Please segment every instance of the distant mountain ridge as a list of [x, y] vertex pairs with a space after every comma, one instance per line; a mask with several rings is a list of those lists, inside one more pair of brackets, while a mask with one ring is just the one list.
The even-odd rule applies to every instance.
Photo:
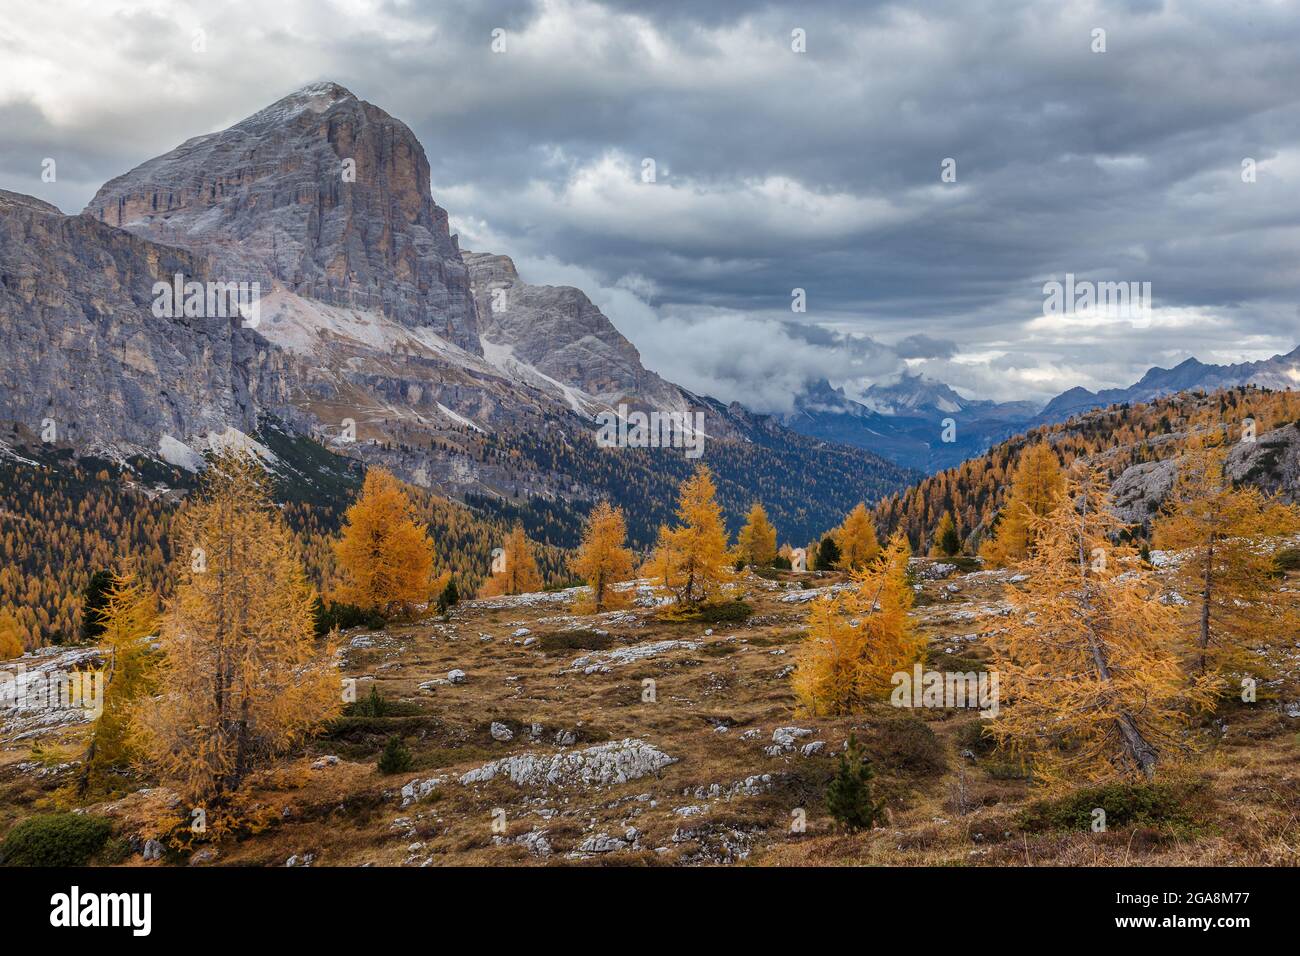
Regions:
[[794, 411], [781, 418], [788, 427], [808, 435], [865, 448], [908, 467], [934, 473], [986, 452], [999, 441], [1036, 426], [1061, 423], [1077, 415], [1116, 404], [1147, 402], [1184, 391], [1211, 391], [1248, 384], [1280, 391], [1300, 386], [1300, 352], [1300, 348], [1259, 361], [1225, 365], [1205, 364], [1192, 357], [1171, 368], [1152, 367], [1133, 386], [1093, 391], [1080, 387], [1068, 389], [1041, 406], [1031, 401], [998, 402], [967, 399], [945, 384], [918, 374], [905, 374], [893, 385], [872, 384], [857, 401], [824, 380], [809, 384], [796, 400]]
[[1259, 361], [1226, 365], [1207, 364], [1190, 357], [1172, 368], [1152, 367], [1134, 385], [1121, 389], [1107, 389], [1096, 392], [1077, 387], [1061, 393], [1044, 406], [1038, 417], [1042, 424], [1063, 421], [1075, 414], [1120, 403], [1145, 402], [1179, 392], [1200, 389], [1208, 391], [1248, 384], [1276, 390], [1300, 387], [1300, 346], [1290, 352]]
[[835, 388], [825, 379], [810, 384], [796, 400], [794, 410], [780, 419], [789, 427], [804, 434], [861, 447], [903, 465], [931, 473], [987, 451], [993, 444], [1020, 431], [1037, 413], [1038, 405], [1028, 402], [999, 402], [965, 399], [947, 385], [919, 375], [904, 374], [895, 385], [870, 385], [860, 401], [849, 398], [843, 388]]

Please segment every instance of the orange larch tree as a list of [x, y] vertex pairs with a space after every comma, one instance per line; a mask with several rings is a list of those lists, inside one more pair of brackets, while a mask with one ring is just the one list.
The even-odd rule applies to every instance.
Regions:
[[345, 513], [342, 536], [334, 545], [343, 580], [336, 593], [338, 600], [386, 615], [405, 613], [438, 597], [433, 591], [433, 553], [426, 526], [417, 519], [414, 506], [397, 479], [385, 470], [377, 467], [368, 469], [361, 494]]
[[627, 580], [632, 576], [633, 554], [625, 547], [627, 534], [622, 508], [612, 508], [608, 501], [602, 500], [591, 513], [587, 521], [579, 551], [572, 563], [573, 571], [587, 581], [591, 589], [590, 609], [599, 612], [629, 603], [628, 595], [612, 591], [612, 584]]

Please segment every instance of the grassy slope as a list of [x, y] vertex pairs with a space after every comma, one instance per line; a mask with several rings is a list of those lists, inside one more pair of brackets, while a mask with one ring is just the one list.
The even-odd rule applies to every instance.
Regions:
[[[645, 608], [618, 620], [570, 617], [564, 605], [462, 606], [446, 624], [433, 621], [397, 628], [347, 653], [346, 674], [374, 675], [384, 698], [408, 702], [404, 713], [370, 726], [355, 721], [286, 763], [264, 798], [290, 815], [264, 833], [221, 848], [220, 863], [280, 865], [292, 854], [314, 853], [318, 865], [397, 864], [562, 864], [587, 837], [639, 829], [639, 848], [586, 856], [587, 864], [700, 864], [745, 861], [758, 864], [1045, 865], [1049, 864], [1300, 864], [1298, 725], [1271, 703], [1237, 707], [1225, 715], [1227, 729], [1195, 774], [1209, 783], [1209, 808], [1195, 834], [1170, 834], [1139, 827], [1117, 827], [1106, 833], [1025, 831], [1018, 814], [1034, 794], [997, 753], [961, 754], [971, 746], [974, 712], [925, 711], [920, 715], [937, 737], [940, 769], [908, 742], [919, 736], [910, 718], [886, 706], [852, 720], [807, 720], [795, 717], [785, 669], [800, 639], [807, 605], [781, 603], [782, 586], [747, 575], [736, 587], [756, 611], [748, 623], [715, 625], [661, 621]], [[556, 730], [573, 731], [580, 745], [637, 736], [678, 759], [658, 775], [607, 788], [525, 789], [505, 781], [464, 788], [454, 778], [489, 759], [527, 751], [559, 752], [551, 737]], [[917, 617], [943, 667], [977, 667], [984, 653], [978, 635], [997, 627], [1005, 575], [987, 573], [925, 584]], [[851, 730], [868, 741], [876, 756], [880, 792], [889, 798], [891, 825], [855, 836], [835, 832], [820, 800], [840, 746]], [[73, 728], [39, 741], [3, 741], [0, 763], [0, 827], [56, 804], [72, 770], [17, 769], [39, 744], [43, 761], [54, 767], [78, 753], [84, 730]], [[679, 637], [701, 643], [596, 674], [568, 669], [590, 637], [571, 628], [608, 630], [614, 648]], [[374, 764], [388, 732], [403, 731], [417, 762], [412, 772], [384, 778]], [[819, 755], [766, 755], [775, 727], [808, 727], [827, 749]], [[555, 852], [544, 860], [517, 844], [494, 842], [492, 811], [505, 809], [509, 838], [542, 829]], [[401, 810], [396, 791], [405, 782], [437, 775], [450, 778], [428, 801]], [[769, 791], [727, 799], [706, 793], [760, 773], [773, 775]], [[135, 795], [109, 808], [125, 831], [151, 798]], [[418, 688], [454, 666], [468, 672], [466, 684]], [[520, 732], [508, 744], [491, 738], [490, 723], [503, 721]], [[792, 810], [807, 811], [807, 833], [790, 833]], [[310, 770], [311, 759], [328, 753], [342, 758], [330, 769]], [[644, 678], [657, 681], [657, 703], [640, 700]], [[526, 649], [513, 633], [522, 626], [542, 641]], [[536, 722], [545, 728], [541, 743], [528, 743], [526, 728]], [[1294, 699], [1297, 674], [1291, 673], [1285, 693]]]

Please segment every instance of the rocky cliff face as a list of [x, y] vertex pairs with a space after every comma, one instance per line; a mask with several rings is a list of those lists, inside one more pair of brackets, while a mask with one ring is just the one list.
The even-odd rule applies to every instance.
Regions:
[[56, 208], [32, 198], [0, 191], [0, 420], [29, 437], [54, 436], [55, 442], [114, 456], [130, 451], [158, 455], [164, 443], [231, 427], [251, 433], [256, 425], [256, 391], [262, 386], [257, 337], [236, 319], [156, 318], [151, 312], [153, 283], [161, 276], [181, 272], [192, 277], [203, 270], [198, 257], [184, 250], [154, 244], [85, 217], [64, 215]]
[[[1250, 485], [1269, 495], [1275, 494], [1288, 503], [1300, 503], [1300, 426], [1289, 424], [1260, 435], [1256, 442], [1237, 442], [1230, 448], [1224, 464], [1224, 475], [1237, 485]], [[1180, 458], [1169, 458], [1164, 460], [1140, 463], [1127, 468], [1116, 478], [1111, 487], [1117, 513], [1126, 521], [1146, 525], [1155, 517], [1173, 489]], [[1160, 436], [1167, 441], [1182, 435]]]
[[224, 131], [196, 137], [104, 185], [84, 211], [96, 219], [157, 242], [201, 252], [210, 262], [209, 272], [220, 281], [262, 281], [266, 293], [275, 285], [304, 297], [339, 306], [378, 311], [410, 328], [427, 328], [472, 354], [479, 353], [479, 337], [467, 271], [448, 228], [447, 213], [431, 199], [429, 165], [421, 145], [407, 126], [338, 85], [326, 82], [304, 88]]
[[[349, 456], [383, 463], [410, 481], [456, 496], [474, 492], [496, 500], [619, 497], [618, 474], [638, 488], [677, 472], [685, 458], [633, 454], [609, 472], [575, 454], [565, 435], [596, 429], [592, 416], [625, 401], [640, 411], [699, 411], [725, 493], [747, 502], [757, 496], [750, 484], [779, 473], [794, 488], [836, 473], [842, 498], [789, 509], [800, 534], [811, 534], [857, 500], [901, 485], [905, 474], [873, 456], [804, 439], [766, 418], [689, 393], [645, 369], [636, 350], [580, 290], [528, 285], [504, 256], [462, 255], [429, 191], [429, 164], [406, 126], [332, 83], [300, 90], [226, 131], [201, 136], [105, 185], [82, 215], [69, 217], [37, 200], [5, 194], [0, 202], [0, 450], [33, 444], [50, 418], [62, 445], [115, 458], [144, 454], [196, 469], [213, 433], [233, 442], [254, 435], [294, 456], [306, 434]], [[197, 283], [261, 283], [260, 314], [252, 328], [242, 318], [154, 317], [155, 285], [178, 274]], [[494, 310], [493, 291], [505, 291]]]
[[605, 405], [627, 400], [631, 404], [650, 406], [663, 411], [685, 409], [689, 404], [682, 391], [643, 367], [638, 351], [581, 290], [571, 287], [529, 285], [520, 278], [512, 260], [506, 256], [466, 251], [462, 256], [468, 267], [477, 308], [484, 354], [497, 365], [524, 378], [542, 377], [580, 390]]

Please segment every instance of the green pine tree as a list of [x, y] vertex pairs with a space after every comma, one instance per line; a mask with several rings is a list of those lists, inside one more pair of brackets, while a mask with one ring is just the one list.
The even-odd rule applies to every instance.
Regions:
[[411, 753], [398, 735], [392, 735], [389, 739], [378, 761], [378, 770], [384, 774], [394, 774], [410, 771], [413, 761]]
[[108, 605], [110, 592], [114, 583], [114, 574], [107, 570], [99, 570], [92, 574], [83, 592], [82, 618], [80, 628], [80, 639], [84, 642], [96, 641], [106, 628], [103, 618], [103, 611]]
[[841, 754], [838, 771], [827, 788], [825, 798], [828, 811], [836, 822], [851, 832], [874, 827], [876, 823], [883, 820], [885, 800], [873, 800], [871, 784], [873, 773], [869, 761], [859, 747], [855, 735], [850, 735], [847, 751]]
[[457, 604], [459, 600], [459, 596], [454, 575], [443, 591], [439, 596], [437, 603], [437, 609], [439, 613], [443, 613], [449, 608]]
[[817, 570], [830, 570], [835, 568], [839, 563], [841, 559], [840, 549], [833, 536], [828, 534], [822, 539], [817, 551], [816, 566]]

